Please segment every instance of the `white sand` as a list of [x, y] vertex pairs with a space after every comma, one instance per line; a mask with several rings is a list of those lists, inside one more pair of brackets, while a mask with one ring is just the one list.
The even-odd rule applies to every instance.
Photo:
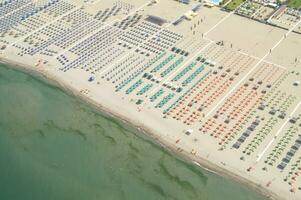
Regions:
[[[294, 65], [293, 61], [294, 57], [299, 57], [301, 36], [291, 33], [284, 41], [280, 40], [287, 31], [246, 19], [235, 15], [225, 18], [229, 14], [216, 9], [201, 8], [196, 17], [191, 21], [184, 20], [180, 25], [174, 26], [167, 23], [158, 30], [157, 34], [165, 28], [184, 37], [174, 45], [190, 53], [179, 66], [144, 95], [135, 95], [142, 87], [127, 96], [124, 91], [131, 86], [139, 77], [135, 79], [121, 91], [116, 94], [114, 84], [100, 77], [114, 69], [118, 63], [125, 63], [132, 54], [135, 58], [143, 60], [141, 66], [156, 55], [151, 53], [149, 59], [134, 52], [135, 48], [122, 53], [103, 68], [96, 75], [96, 80], [88, 82], [91, 73], [79, 68], [63, 72], [58, 68], [62, 67], [54, 57], [37, 54], [33, 56], [26, 55], [18, 56], [20, 50], [10, 45], [0, 55], [1, 61], [43, 74], [48, 79], [53, 81], [74, 94], [81, 97], [98, 108], [126, 121], [143, 130], [161, 144], [186, 159], [199, 163], [205, 167], [249, 185], [266, 195], [276, 199], [301, 199], [301, 191], [297, 189], [301, 184], [301, 179], [297, 177], [292, 186], [282, 180], [288, 175], [292, 166], [301, 154], [299, 150], [282, 173], [277, 166], [296, 139], [298, 134], [294, 134], [273, 166], [268, 166], [264, 162], [292, 124], [288, 122], [290, 115], [296, 116], [301, 113], [301, 107], [299, 103], [301, 99], [300, 87], [292, 86], [293, 81], [301, 80], [300, 74], [289, 74], [292, 70], [300, 72], [300, 61]], [[163, 83], [170, 82], [172, 78], [182, 70], [199, 55], [217, 63], [213, 68], [206, 65], [204, 70], [184, 89], [186, 90], [206, 73], [211, 74], [206, 82], [197, 89], [189, 91], [195, 93], [186, 97], [185, 103], [197, 99], [194, 95], [199, 92], [209, 90], [198, 102], [191, 106], [179, 105], [178, 111], [187, 109], [187, 117], [194, 112], [200, 115], [194, 123], [189, 124], [173, 119], [171, 115], [164, 120], [162, 112], [182, 93], [178, 94], [161, 109], [154, 107], [164, 96], [174, 91], [164, 88], [165, 92], [161, 99], [151, 103], [149, 98], [162, 87]], [[243, 127], [234, 135], [234, 130], [229, 134], [233, 134], [233, 138], [224, 150], [220, 151], [219, 138], [215, 138], [198, 130], [202, 125], [211, 120], [218, 109], [228, 107], [233, 110], [234, 102], [227, 106], [223, 105], [235, 93], [243, 89], [245, 83], [259, 87], [252, 99], [241, 110], [237, 117], [241, 117], [251, 104], [255, 106], [245, 115], [249, 117], [238, 125]], [[286, 116], [270, 126], [271, 130], [249, 157], [242, 152], [260, 132], [269, 118], [274, 118], [267, 112], [270, 110], [261, 111], [257, 110], [256, 98], [260, 99], [264, 84], [270, 84], [275, 92], [267, 97], [266, 101], [277, 106], [286, 98], [292, 96], [292, 102], [286, 109]], [[144, 16], [154, 14], [171, 21], [190, 9], [192, 7], [174, 2], [162, 1], [159, 5], [142, 7], [139, 13]], [[255, 120], [257, 115], [265, 119], [246, 141], [241, 146], [238, 150], [231, 148], [246, 128]], [[104, 9], [112, 6], [112, 2], [108, 0], [103, 2], [96, 2], [85, 7], [90, 14], [96, 14], [98, 9]], [[71, 59], [75, 59], [77, 55], [68, 50], [81, 42], [77, 41], [66, 49], [52, 45], [50, 49], [55, 50]], [[7, 35], [3, 39], [26, 48], [29, 44], [24, 42], [22, 38], [12, 38]], [[115, 20], [123, 19], [127, 14], [122, 14], [109, 18], [106, 23], [109, 28]], [[142, 6], [146, 1], [140, 0], [136, 2], [126, 0], [134, 5], [132, 11]], [[208, 100], [208, 105], [204, 110], [198, 111], [199, 104]], [[151, 45], [155, 42], [141, 41], [139, 44], [140, 50], [143, 45]], [[220, 80], [204, 89], [215, 77]], [[278, 85], [275, 83], [286, 74], [287, 78]], [[268, 50], [273, 47], [279, 40], [280, 42], [270, 55]], [[226, 116], [222, 116], [216, 122], [223, 124]], [[134, 103], [139, 99], [145, 100], [140, 106]], [[184, 134], [187, 129], [192, 129], [193, 133], [189, 135]], [[224, 46], [213, 44], [218, 41], [224, 41]], [[252, 95], [242, 94], [236, 98], [249, 97]], [[202, 34], [210, 30], [206, 38], [202, 38]], [[32, 36], [37, 30], [22, 37]], [[48, 64], [37, 64], [41, 59]], [[227, 125], [231, 128], [236, 118]], [[230, 73], [225, 78], [221, 77], [223, 73]], [[87, 38], [95, 32], [85, 36], [81, 41]], [[180, 86], [181, 80], [173, 83]], [[283, 97], [272, 96], [283, 93]], [[263, 85], [257, 84], [258, 81], [263, 81]], [[162, 71], [153, 74], [159, 76]], [[217, 71], [217, 75], [213, 75], [212, 71]], [[117, 48], [115, 42], [111, 45]], [[261, 169], [267, 167], [267, 172]], [[290, 192], [293, 187], [296, 192]], [[77, 6], [82, 5], [79, 0]], [[236, 107], [241, 106], [238, 101]], [[220, 133], [225, 134], [227, 129]], [[274, 61], [277, 65], [269, 63]], [[244, 160], [239, 159], [244, 155]], [[176, 59], [181, 58], [177, 54]], [[224, 69], [218, 69], [221, 65]], [[253, 82], [248, 79], [254, 78]], [[121, 70], [117, 75], [122, 74]], [[172, 11], [167, 10], [172, 7]], [[207, 99], [212, 99], [212, 103]]]

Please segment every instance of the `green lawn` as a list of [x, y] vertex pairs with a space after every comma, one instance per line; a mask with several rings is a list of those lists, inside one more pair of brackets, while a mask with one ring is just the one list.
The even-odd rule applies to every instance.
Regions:
[[219, 4], [223, 6], [224, 5], [229, 1], [232, 1], [230, 0], [221, 0], [223, 1]]
[[301, 7], [301, 0], [288, 0], [288, 6], [290, 7], [297, 8]]
[[[233, 11], [234, 10], [245, 1], [247, 0], [232, 0], [225, 8], [228, 10]], [[297, 0], [295, 1], [299, 1], [301, 0]]]

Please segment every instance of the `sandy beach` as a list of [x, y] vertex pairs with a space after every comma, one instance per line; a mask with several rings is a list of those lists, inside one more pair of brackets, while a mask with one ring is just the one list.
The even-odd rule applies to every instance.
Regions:
[[[39, 23], [33, 25], [30, 18], [3, 33], [0, 42], [0, 62], [37, 74], [99, 110], [120, 119], [142, 131], [153, 140], [183, 159], [249, 186], [253, 188], [271, 199], [301, 199], [301, 183], [299, 165], [301, 157], [299, 139], [301, 110], [300, 73], [300, 35], [292, 32], [301, 22], [297, 22], [287, 30], [265, 24], [239, 16], [232, 12], [225, 12], [216, 7], [211, 8], [200, 6], [193, 12], [192, 7], [198, 6], [197, 2], [188, 5], [173, 1], [154, 3], [142, 0], [136, 1], [102, 1], [85, 2], [71, 1], [54, 2], [53, 10], [41, 12], [33, 16]], [[175, 11], [169, 13], [168, 7]], [[180, 18], [179, 24], [174, 23]]]
[[150, 137], [155, 142], [164, 148], [170, 151], [187, 162], [191, 162], [213, 173], [223, 176], [227, 177], [241, 183], [249, 186], [253, 188], [257, 191], [270, 199], [283, 199], [282, 197], [264, 188], [254, 180], [242, 177], [241, 175], [238, 175], [232, 171], [234, 169], [228, 168], [224, 165], [216, 165], [212, 160], [196, 156], [188, 152], [184, 151], [179, 151], [179, 147], [177, 146], [167, 138], [161, 136], [162, 134], [154, 129], [149, 127], [142, 122], [137, 120], [136, 118], [130, 117], [129, 113], [125, 112], [120, 112], [120, 110], [114, 110], [115, 105], [110, 105], [110, 107], [107, 107], [100, 103], [84, 95], [76, 89], [69, 84], [64, 81], [62, 81], [53, 75], [42, 70], [38, 69], [34, 69], [30, 66], [19, 63], [18, 62], [1, 59], [0, 62], [18, 70], [20, 70], [39, 77], [43, 80], [49, 83], [59, 87], [69, 94], [70, 94], [88, 104], [96, 109], [124, 122], [134, 127], [141, 132], [145, 134], [145, 136]]

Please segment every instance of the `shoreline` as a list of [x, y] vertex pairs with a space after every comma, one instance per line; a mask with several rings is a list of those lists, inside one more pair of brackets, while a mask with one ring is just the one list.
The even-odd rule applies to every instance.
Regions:
[[241, 172], [234, 173], [229, 169], [221, 167], [214, 163], [208, 159], [193, 155], [188, 152], [184, 151], [180, 152], [176, 150], [178, 147], [171, 142], [160, 136], [160, 134], [156, 134], [156, 130], [146, 126], [135, 120], [120, 113], [115, 112], [114, 110], [104, 106], [92, 99], [84, 95], [67, 83], [63, 81], [59, 80], [53, 75], [42, 69], [34, 68], [31, 66], [20, 63], [3, 58], [0, 58], [0, 63], [21, 71], [31, 74], [36, 75], [44, 81], [58, 87], [63, 91], [77, 98], [81, 101], [94, 108], [99, 112], [109, 115], [111, 117], [121, 121], [125, 123], [143, 133], [143, 135], [149, 138], [159, 145], [165, 150], [176, 156], [183, 161], [188, 162], [204, 169], [205, 170], [235, 181], [238, 183], [241, 183], [259, 193], [269, 199], [281, 200], [283, 198], [271, 191], [266, 189], [260, 184], [255, 183], [254, 181], [250, 180], [245, 177], [238, 175]]

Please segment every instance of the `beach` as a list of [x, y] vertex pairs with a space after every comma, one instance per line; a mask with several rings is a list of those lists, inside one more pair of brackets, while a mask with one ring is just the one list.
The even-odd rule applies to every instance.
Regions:
[[[100, 1], [84, 2], [78, 1], [53, 2], [48, 10], [47, 4], [45, 11], [33, 16], [39, 23], [33, 24], [30, 17], [4, 33], [0, 43], [4, 49], [0, 51], [0, 62], [38, 75], [63, 89], [68, 93], [99, 110], [123, 121], [139, 130], [165, 148], [186, 161], [205, 168], [215, 173], [235, 180], [254, 189], [270, 199], [299, 199], [301, 195], [301, 183], [299, 177], [301, 167], [300, 138], [301, 95], [300, 90], [301, 73], [300, 69], [300, 34], [294, 32], [301, 22], [297, 21], [288, 29], [279, 28], [224, 11], [216, 7], [210, 8], [194, 3], [188, 5], [173, 1], [163, 1], [152, 3], [143, 0], [135, 1]], [[45, 8], [41, 6], [37, 10]]]
[[[128, 199], [132, 200], [139, 199], [204, 199], [217, 200], [224, 198], [241, 200], [266, 199], [256, 192], [236, 182], [207, 171], [189, 162], [184, 161], [174, 154], [160, 146], [148, 136], [118, 119], [113, 118], [71, 94], [67, 94], [59, 87], [35, 74], [0, 64], [0, 93], [0, 111], [5, 114], [0, 116], [1, 162], [0, 173], [1, 177], [0, 184], [2, 190], [0, 198], [5, 199], [23, 200], [56, 199]], [[215, 187], [219, 186], [217, 193]]]
[[[233, 173], [233, 169], [229, 168], [220, 162], [219, 165], [215, 164], [215, 160], [212, 160], [205, 157], [204, 158], [193, 155], [190, 153], [185, 151], [183, 146], [181, 144], [181, 151], [179, 151], [179, 146], [176, 146], [174, 142], [169, 142], [172, 141], [168, 138], [166, 138], [166, 134], [159, 132], [153, 128], [150, 128], [154, 126], [147, 126], [144, 121], [139, 121], [135, 118], [131, 118], [128, 116], [135, 116], [136, 112], [132, 113], [118, 109], [111, 109], [117, 106], [113, 104], [106, 106], [104, 104], [90, 98], [85, 95], [84, 95], [67, 82], [63, 81], [59, 81], [60, 79], [49, 73], [45, 72], [45, 70], [34, 69], [30, 66], [27, 66], [23, 64], [11, 61], [1, 60], [1, 63], [6, 64], [13, 68], [16, 67], [16, 69], [21, 70], [28, 71], [28, 73], [33, 73], [50, 83], [58, 86], [68, 93], [73, 95], [81, 99], [96, 109], [109, 115], [115, 118], [117, 118], [134, 127], [142, 133], [143, 133], [147, 136], [151, 136], [152, 139], [158, 144], [167, 150], [173, 152], [177, 156], [188, 162], [192, 162], [193, 164], [205, 169], [213, 173], [233, 179], [236, 181], [246, 185], [253, 188], [257, 191], [270, 199], [283, 199], [276, 194], [272, 193], [264, 188], [256, 182], [257, 180], [250, 181], [249, 177], [244, 178], [240, 175]], [[186, 146], [186, 148], [190, 149], [190, 146]]]

